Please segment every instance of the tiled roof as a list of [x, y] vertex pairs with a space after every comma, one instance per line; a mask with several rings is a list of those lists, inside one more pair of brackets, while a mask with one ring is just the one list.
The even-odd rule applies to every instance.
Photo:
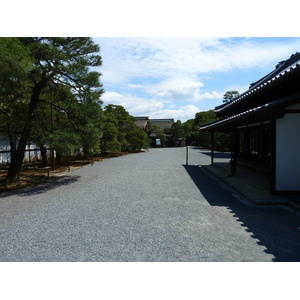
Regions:
[[157, 122], [174, 122], [174, 119], [150, 119], [150, 121], [151, 121], [154, 122], [152, 121]]
[[149, 116], [141, 116], [139, 117], [134, 117], [138, 120], [149, 120]]
[[238, 120], [243, 119], [246, 117], [253, 117], [255, 114], [262, 113], [267, 110], [271, 110], [286, 101], [286, 99], [279, 99], [281, 100], [276, 100], [272, 102], [264, 104], [258, 107], [253, 108], [238, 114], [218, 120], [207, 123], [201, 125], [199, 129], [204, 130], [210, 128], [208, 129], [213, 129], [214, 127], [218, 127], [223, 125], [224, 124], [229, 124]]
[[[272, 112], [276, 114], [280, 114], [279, 108], [285, 106], [296, 98], [299, 99], [300, 86], [298, 83], [298, 78], [300, 78], [300, 53], [296, 53], [289, 58], [288, 60], [280, 62], [272, 72], [256, 82], [250, 85], [250, 87], [247, 91], [236, 97], [231, 101], [217, 107], [214, 110], [217, 116], [223, 116], [223, 118], [218, 120], [200, 125], [200, 129], [204, 130], [208, 129], [229, 127], [235, 121], [241, 122], [244, 120], [251, 118], [259, 118], [264, 119], [263, 114], [267, 112]], [[288, 86], [293, 80], [294, 90], [286, 92], [282, 88]], [[266, 97], [264, 91], [272, 92], [273, 98]], [[277, 93], [280, 89], [281, 87], [281, 95]]]
[[221, 112], [223, 110], [230, 108], [243, 101], [250, 96], [254, 95], [263, 91], [264, 90], [271, 88], [279, 83], [281, 79], [285, 78], [288, 76], [300, 71], [300, 53], [293, 54], [287, 61], [280, 62], [276, 69], [258, 81], [250, 85], [250, 87], [247, 91], [236, 97], [231, 101], [224, 104], [216, 107], [214, 111], [217, 113]]

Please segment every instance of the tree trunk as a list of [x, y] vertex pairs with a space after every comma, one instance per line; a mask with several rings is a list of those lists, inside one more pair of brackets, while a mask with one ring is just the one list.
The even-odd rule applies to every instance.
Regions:
[[25, 153], [26, 146], [28, 142], [32, 128], [32, 124], [35, 118], [34, 114], [37, 108], [39, 101], [39, 96], [47, 81], [45, 78], [35, 85], [30, 101], [28, 111], [28, 122], [24, 125], [22, 133], [16, 150], [12, 152], [11, 161], [8, 171], [7, 177], [5, 178], [4, 183], [6, 185], [19, 182], [20, 173]]
[[14, 139], [13, 135], [12, 135], [10, 130], [8, 126], [8, 134], [10, 145], [11, 157], [15, 155], [16, 151], [16, 141]]
[[11, 158], [11, 162], [9, 167], [7, 176], [5, 179], [5, 185], [16, 183], [19, 181], [20, 172], [22, 167], [22, 163], [24, 158], [26, 146], [28, 141], [32, 126], [28, 123], [24, 126], [24, 127], [20, 140], [18, 144], [16, 151], [12, 152]]
[[55, 160], [59, 162], [63, 160], [63, 154], [61, 150], [60, 149], [56, 149], [56, 153]]
[[42, 158], [43, 164], [44, 166], [48, 165], [47, 150], [46, 146], [44, 145], [40, 145], [41, 156]]

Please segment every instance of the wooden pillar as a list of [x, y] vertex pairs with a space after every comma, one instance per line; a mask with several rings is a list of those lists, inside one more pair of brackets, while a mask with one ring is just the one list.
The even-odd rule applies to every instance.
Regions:
[[275, 194], [276, 173], [276, 120], [271, 120], [270, 127], [270, 192], [271, 194]]
[[215, 132], [211, 131], [211, 164], [215, 163], [214, 162], [214, 133]]
[[236, 130], [234, 130], [232, 134], [232, 140], [231, 159], [230, 164], [231, 162], [231, 172], [230, 176], [234, 176], [236, 172], [237, 159], [238, 153], [238, 131]]
[[264, 152], [263, 146], [264, 144], [263, 128], [263, 124], [262, 121], [258, 129], [258, 156], [260, 168], [262, 166], [264, 161], [263, 162]]

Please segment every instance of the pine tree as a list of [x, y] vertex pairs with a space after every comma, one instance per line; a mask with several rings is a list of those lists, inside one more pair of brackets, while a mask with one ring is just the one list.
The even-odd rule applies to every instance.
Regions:
[[[6, 67], [0, 70], [0, 99], [1, 117], [5, 122], [12, 150], [11, 161], [5, 183], [7, 184], [18, 181], [26, 146], [30, 138], [33, 129], [43, 125], [39, 121], [39, 113], [49, 107], [49, 102], [45, 97], [46, 91], [50, 89], [57, 91], [64, 91], [69, 95], [62, 102], [74, 110], [78, 109], [78, 104], [101, 104], [99, 99], [103, 91], [99, 79], [100, 74], [91, 68], [101, 66], [101, 57], [99, 53], [99, 46], [94, 43], [91, 38], [84, 37], [66, 38], [34, 38], [27, 37], [25, 38], [8, 38], [12, 43], [0, 48], [0, 55], [8, 58], [2, 63]], [[14, 61], [18, 56], [22, 56], [20, 61], [21, 67], [19, 71], [17, 63], [13, 64], [13, 68], [8, 68], [10, 60]], [[58, 98], [52, 98], [52, 107], [61, 108]], [[12, 59], [7, 56], [10, 51]], [[20, 50], [24, 55], [20, 55]], [[67, 118], [69, 113], [65, 113]]]

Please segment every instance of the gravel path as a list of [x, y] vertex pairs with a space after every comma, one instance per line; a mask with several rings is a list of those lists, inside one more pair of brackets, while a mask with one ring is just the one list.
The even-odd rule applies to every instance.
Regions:
[[13, 193], [0, 195], [0, 261], [154, 261], [300, 261], [299, 218], [294, 212], [282, 207], [256, 207], [241, 202], [234, 193], [218, 183], [195, 164], [210, 164], [210, 158], [197, 149], [189, 149], [189, 166], [185, 166], [186, 157], [185, 148], [171, 148], [167, 149], [152, 149], [148, 152], [109, 159], [71, 172], [51, 184]]

